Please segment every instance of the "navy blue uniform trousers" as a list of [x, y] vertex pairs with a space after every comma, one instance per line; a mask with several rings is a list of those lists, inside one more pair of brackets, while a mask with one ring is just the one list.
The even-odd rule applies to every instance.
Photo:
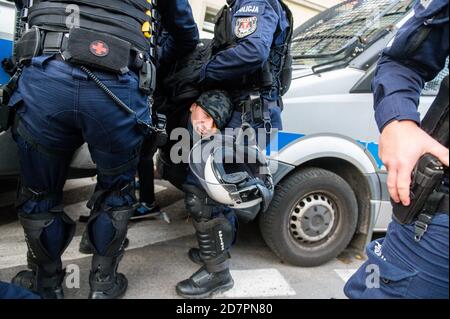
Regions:
[[395, 221], [390, 224], [386, 238], [372, 242], [367, 249], [368, 260], [349, 281], [345, 287], [345, 294], [351, 299], [449, 299], [449, 216], [445, 214], [436, 214], [428, 230], [420, 242], [415, 241], [415, 229], [414, 224], [408, 225], [402, 225]]
[[[19, 208], [22, 213], [29, 214], [45, 213], [62, 203], [62, 192], [74, 152], [86, 142], [89, 148], [93, 161], [97, 164], [98, 176], [97, 190], [119, 190], [134, 181], [137, 164], [128, 165], [126, 171], [118, 173], [116, 169], [125, 166], [136, 159], [139, 154], [144, 134], [136, 127], [137, 119], [150, 124], [151, 119], [147, 96], [140, 92], [138, 76], [132, 72], [122, 75], [99, 72], [94, 72], [117, 96], [136, 112], [136, 116], [129, 115], [121, 109], [101, 90], [93, 83], [81, 69], [49, 56], [34, 57], [31, 65], [25, 68], [19, 82], [18, 88], [11, 99], [10, 106], [16, 108], [22, 124], [36, 143], [48, 149], [57, 150], [58, 154], [50, 156], [39, 151], [24, 138], [18, 135], [14, 136], [19, 147], [22, 184], [35, 190], [50, 192], [58, 196], [47, 200], [28, 200]], [[115, 234], [113, 225], [106, 213], [100, 213], [91, 230], [93, 242], [100, 254], [104, 254]], [[64, 230], [62, 221], [57, 220], [42, 233], [43, 243], [54, 258], [63, 246]], [[130, 193], [112, 194], [103, 199], [103, 206], [112, 208], [129, 207], [135, 203], [134, 194]]]

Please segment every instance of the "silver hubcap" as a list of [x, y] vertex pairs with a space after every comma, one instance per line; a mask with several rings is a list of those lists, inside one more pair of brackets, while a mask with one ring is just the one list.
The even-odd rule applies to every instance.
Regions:
[[317, 242], [327, 237], [332, 231], [336, 217], [336, 210], [333, 201], [324, 195], [313, 194], [305, 197], [296, 205], [292, 211], [290, 218], [290, 231], [292, 236], [297, 240], [303, 242]]

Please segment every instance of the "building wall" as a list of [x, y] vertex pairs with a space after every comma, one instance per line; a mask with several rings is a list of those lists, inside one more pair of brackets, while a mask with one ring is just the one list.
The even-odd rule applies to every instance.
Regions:
[[[290, 7], [293, 13], [296, 27], [308, 20], [310, 18], [322, 11], [344, 0], [284, 0]], [[211, 29], [211, 27], [208, 23], [204, 21], [207, 10], [212, 14], [218, 11], [226, 2], [226, 0], [189, 0], [193, 9], [194, 15], [203, 37], [211, 37], [211, 34], [203, 30], [206, 29]]]

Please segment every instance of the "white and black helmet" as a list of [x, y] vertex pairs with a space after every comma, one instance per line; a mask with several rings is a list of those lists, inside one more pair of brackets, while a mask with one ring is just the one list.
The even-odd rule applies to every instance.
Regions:
[[267, 209], [273, 197], [274, 187], [272, 176], [269, 169], [269, 164], [263, 151], [255, 145], [243, 145], [236, 143], [235, 137], [220, 135], [215, 135], [208, 138], [200, 140], [193, 148], [190, 154], [189, 164], [192, 172], [198, 179], [210, 197], [215, 201], [234, 209], [247, 209], [259, 206], [263, 211]]

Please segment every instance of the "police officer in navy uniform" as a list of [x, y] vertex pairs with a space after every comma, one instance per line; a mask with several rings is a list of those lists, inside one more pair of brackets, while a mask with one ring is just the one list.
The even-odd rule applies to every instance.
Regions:
[[[231, 96], [235, 109], [227, 126], [229, 128], [240, 128], [245, 121], [254, 129], [261, 129], [271, 137], [270, 131], [282, 128], [281, 117], [283, 85], [281, 83], [281, 75], [293, 29], [292, 15], [287, 6], [280, 0], [227, 0], [227, 4], [218, 15], [216, 25], [211, 58], [199, 67], [199, 84], [204, 90], [213, 88], [227, 90]], [[191, 173], [184, 188], [186, 192], [186, 204], [194, 221], [199, 247], [189, 250], [189, 258], [202, 266], [199, 271], [177, 285], [176, 290], [179, 295], [186, 298], [203, 298], [217, 292], [231, 289], [234, 283], [229, 270], [229, 249], [236, 239], [237, 219], [234, 211], [211, 201]]]
[[74, 236], [75, 224], [64, 212], [62, 205], [63, 188], [73, 154], [84, 142], [88, 143], [92, 158], [97, 165], [98, 179], [97, 189], [89, 204], [92, 212], [88, 225], [88, 234], [94, 253], [89, 280], [91, 299], [114, 299], [124, 295], [128, 285], [126, 277], [116, 271], [124, 254], [124, 246], [129, 220], [136, 206], [133, 184], [144, 136], [151, 134], [150, 94], [153, 88], [154, 66], [158, 63], [156, 59], [155, 36], [159, 22], [169, 34], [160, 50], [162, 54], [159, 63], [171, 64], [178, 55], [195, 48], [198, 42], [198, 32], [188, 0], [163, 0], [155, 8], [155, 1], [139, 0], [120, 1], [122, 0], [26, 1], [16, 0], [16, 5], [31, 30], [18, 43], [16, 57], [23, 69], [16, 89], [8, 104], [17, 111], [13, 134], [19, 148], [22, 185], [18, 200], [19, 219], [23, 226], [28, 247], [28, 262], [30, 270], [21, 272], [13, 279], [13, 283], [29, 288], [45, 298], [63, 298], [62, 284], [65, 274], [60, 258]]
[[[411, 204], [410, 187], [412, 180], [411, 174], [419, 159], [425, 154], [436, 156], [448, 169], [449, 161], [448, 143], [444, 146], [435, 140], [422, 129], [420, 115], [417, 109], [421, 93], [426, 82], [433, 80], [444, 67], [449, 54], [449, 0], [422, 0], [417, 3], [414, 15], [399, 31], [391, 46], [385, 50], [379, 63], [373, 85], [376, 119], [381, 132], [380, 147], [380, 155], [388, 171], [388, 188], [393, 201], [406, 207]], [[369, 245], [367, 252], [369, 259], [348, 282], [345, 288], [346, 295], [351, 298], [449, 298], [449, 227], [448, 204], [448, 176], [444, 180], [439, 192], [445, 194], [437, 210], [432, 212], [426, 227], [417, 220], [410, 224], [401, 224], [395, 219], [390, 225], [385, 239], [378, 240]], [[448, 109], [448, 77], [447, 88], [440, 92], [446, 94], [446, 105]]]

